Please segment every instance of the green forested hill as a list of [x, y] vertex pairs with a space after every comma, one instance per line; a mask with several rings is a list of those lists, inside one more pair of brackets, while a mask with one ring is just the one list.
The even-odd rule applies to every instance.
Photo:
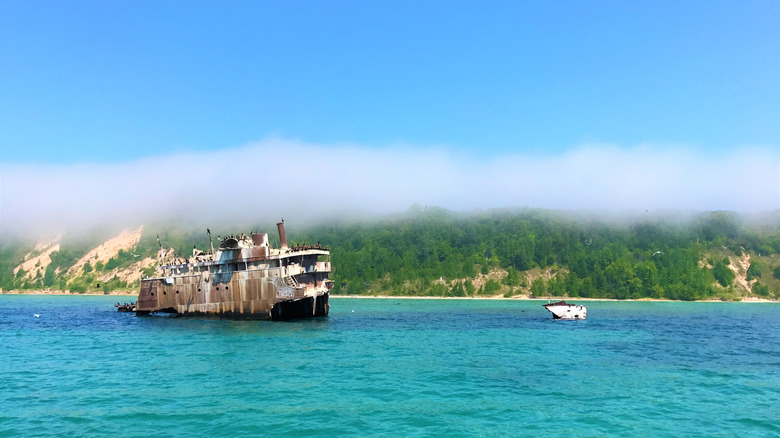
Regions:
[[479, 215], [458, 215], [439, 210], [428, 210], [414, 216], [343, 227], [321, 227], [310, 230], [305, 237], [312, 240], [316, 236], [332, 245], [335, 292], [355, 294], [374, 293], [410, 295], [442, 295], [449, 296], [502, 293], [508, 296], [519, 294], [620, 298], [662, 298], [688, 300], [716, 297], [733, 298], [747, 293], [735, 281], [738, 274], [727, 266], [749, 255], [754, 267], [750, 281], [753, 293], [767, 298], [778, 294], [780, 255], [780, 226], [743, 224], [737, 215], [726, 212], [707, 213], [686, 221], [640, 220], [619, 224], [584, 219], [549, 211], [492, 212]]
[[[780, 226], [777, 215], [759, 222], [748, 222], [732, 212], [713, 212], [682, 220], [636, 218], [630, 221], [601, 221], [553, 211], [523, 210], [463, 214], [430, 208], [384, 219], [333, 223], [302, 227], [288, 221], [288, 239], [298, 243], [322, 243], [332, 248], [334, 293], [440, 296], [515, 295], [627, 298], [662, 298], [688, 300], [713, 298], [734, 299], [747, 295], [771, 298], [780, 297]], [[132, 266], [135, 256], [153, 256], [157, 248], [156, 234], [179, 254], [188, 255], [194, 245], [207, 248], [205, 230], [184, 230], [169, 226], [148, 226], [136, 247], [70, 278], [65, 275], [67, 268], [90, 249], [89, 239], [63, 239], [60, 250], [52, 254], [52, 268], [35, 278], [25, 278], [12, 272], [33, 245], [3, 243], [0, 247], [0, 286], [4, 289], [39, 289], [44, 287], [77, 290], [93, 290], [97, 278], [109, 279], [114, 271]], [[266, 230], [273, 237], [276, 229], [271, 223], [260, 226], [222, 230], [225, 234], [253, 229]], [[132, 289], [136, 286], [117, 280], [107, 286]]]

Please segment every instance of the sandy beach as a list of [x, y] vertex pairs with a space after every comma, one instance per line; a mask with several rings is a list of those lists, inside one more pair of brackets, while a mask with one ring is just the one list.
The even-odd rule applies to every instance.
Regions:
[[70, 295], [74, 296], [85, 295], [94, 295], [117, 296], [130, 296], [134, 297], [138, 295], [138, 292], [128, 291], [112, 291], [107, 293], [103, 292], [82, 292], [84, 293], [56, 290], [50, 290], [28, 290], [20, 291], [16, 290], [0, 291], [0, 295]]
[[[521, 295], [507, 298], [502, 296], [472, 297], [448, 297], [426, 296], [401, 296], [379, 295], [330, 295], [330, 298], [350, 298], [373, 299], [391, 299], [446, 300], [506, 300], [510, 301], [517, 300], [556, 301], [566, 300], [573, 301], [616, 301], [639, 302], [681, 302], [680, 300], [658, 299], [647, 298], [637, 299], [627, 299], [623, 300], [619, 299], [601, 298], [563, 297], [532, 297], [525, 295]], [[734, 302], [764, 303], [779, 303], [780, 301], [754, 297], [744, 297], [739, 301]], [[696, 302], [727, 302], [716, 299], [709, 299], [707, 300], [696, 300]]]
[[[527, 295], [520, 295], [508, 298], [501, 296], [455, 297], [421, 296], [366, 295], [330, 295], [330, 298], [389, 299], [422, 300], [509, 300], [507, 301], [520, 300], [555, 301], [565, 300], [576, 301], [609, 301], [664, 302], [676, 302], [680, 300], [677, 300], [645, 298], [620, 300], [621, 299], [599, 298], [565, 297], [531, 297]], [[70, 295], [74, 296], [83, 295], [96, 295], [119, 296], [136, 297], [138, 292], [118, 291], [112, 291], [108, 293], [102, 292], [87, 292], [81, 293], [57, 290], [36, 290], [24, 291], [11, 290], [7, 291], [0, 291], [0, 294], [13, 295]], [[780, 303], [780, 301], [756, 297], [742, 297], [740, 301], [734, 302], [751, 303]], [[727, 302], [717, 299], [709, 299], [707, 300], [695, 300], [698, 302]]]

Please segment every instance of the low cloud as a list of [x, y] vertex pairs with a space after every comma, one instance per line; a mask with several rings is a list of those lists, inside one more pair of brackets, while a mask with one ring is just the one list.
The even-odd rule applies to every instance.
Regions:
[[343, 215], [392, 213], [405, 210], [413, 203], [463, 210], [526, 206], [544, 208], [618, 211], [671, 210], [733, 210], [747, 213], [780, 209], [780, 153], [770, 148], [740, 148], [714, 154], [692, 148], [647, 146], [586, 145], [558, 154], [514, 154], [486, 157], [439, 148], [389, 147], [379, 149], [346, 144], [332, 145], [312, 144], [283, 139], [268, 139], [257, 143], [220, 151], [174, 154], [114, 164], [36, 165], [2, 164], [0, 192], [0, 233], [51, 233], [112, 223], [128, 226], [164, 219], [178, 219], [199, 223], [214, 221], [244, 223], [255, 220], [275, 219], [282, 216], [302, 221]]

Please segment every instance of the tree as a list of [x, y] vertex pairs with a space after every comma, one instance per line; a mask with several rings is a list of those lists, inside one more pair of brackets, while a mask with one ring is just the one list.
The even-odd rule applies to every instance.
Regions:
[[752, 262], [747, 270], [747, 274], [746, 279], [749, 281], [755, 278], [759, 278], [762, 276], [763, 266], [758, 262]]
[[595, 297], [599, 294], [593, 283], [593, 280], [589, 277], [587, 277], [582, 280], [582, 284], [579, 292], [579, 296], [587, 298], [590, 297]]
[[629, 262], [621, 258], [613, 262], [606, 268], [604, 273], [608, 288], [614, 298], [625, 299], [631, 296], [634, 288], [638, 285], [632, 281], [635, 277], [633, 271]]
[[658, 270], [655, 264], [650, 261], [645, 261], [645, 262], [636, 267], [636, 275], [641, 281], [642, 295], [646, 297], [650, 297], [654, 295], [655, 288], [658, 284], [659, 280]]
[[507, 276], [502, 279], [502, 283], [509, 286], [516, 286], [520, 284], [519, 277], [519, 272], [513, 267], [511, 266], [507, 268]]
[[50, 264], [46, 269], [45, 272], [43, 279], [43, 283], [44, 287], [50, 287], [54, 285], [55, 279], [55, 267]]
[[491, 279], [486, 282], [482, 291], [483, 295], [493, 295], [500, 290], [501, 286], [497, 281]]
[[717, 281], [724, 287], [730, 286], [736, 277], [735, 273], [719, 260], [712, 269], [712, 273]]
[[117, 259], [112, 257], [112, 258], [108, 260], [105, 264], [105, 269], [109, 271], [111, 271], [118, 267], [119, 263]]
[[766, 285], [759, 282], [757, 282], [753, 285], [752, 289], [752, 292], [757, 295], [763, 297], [768, 297], [769, 295], [769, 287]]
[[462, 297], [465, 296], [466, 292], [461, 282], [456, 282], [454, 286], [452, 288], [450, 292], [452, 296], [458, 297]]
[[532, 282], [531, 289], [531, 295], [535, 297], [539, 297], [544, 295], [547, 287], [545, 281], [541, 278], [537, 278]]
[[548, 287], [548, 291], [549, 295], [556, 296], [562, 296], [566, 295], [565, 278], [562, 278], [561, 274], [559, 274], [549, 280]]
[[470, 280], [466, 280], [465, 283], [465, 287], [466, 295], [468, 296], [472, 296], [475, 294], [476, 290], [475, 286], [473, 284]]

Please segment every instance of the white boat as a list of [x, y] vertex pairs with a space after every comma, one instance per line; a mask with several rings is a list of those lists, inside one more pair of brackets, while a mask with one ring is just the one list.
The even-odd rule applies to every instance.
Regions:
[[554, 319], [563, 319], [568, 320], [585, 319], [587, 314], [587, 308], [581, 305], [569, 304], [564, 301], [558, 301], [560, 302], [550, 303], [543, 305], [547, 310], [553, 314]]

